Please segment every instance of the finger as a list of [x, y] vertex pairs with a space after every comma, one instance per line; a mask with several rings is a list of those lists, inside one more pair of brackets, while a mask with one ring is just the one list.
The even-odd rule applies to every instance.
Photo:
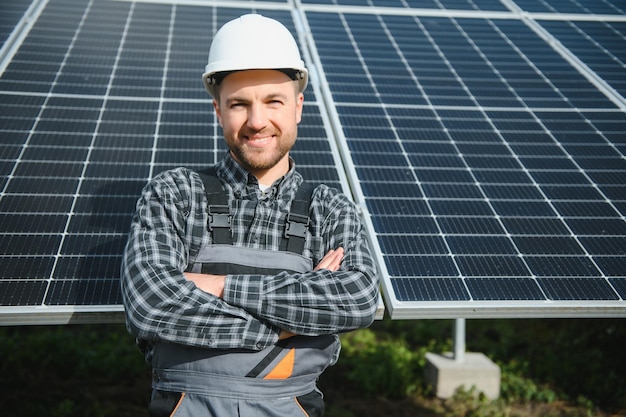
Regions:
[[332, 256], [333, 256], [335, 251], [334, 250], [330, 250], [330, 251], [326, 253], [324, 257], [322, 259], [314, 269], [314, 270], [327, 269], [331, 263]]
[[330, 250], [319, 263], [314, 270], [327, 269], [332, 271], [336, 271], [338, 270], [343, 259], [344, 253], [343, 248], [339, 248], [335, 250]]
[[330, 263], [329, 264], [328, 269], [332, 271], [337, 271], [339, 268], [343, 259], [344, 255], [343, 249], [342, 248], [338, 248], [338, 249], [334, 251], [330, 259]]

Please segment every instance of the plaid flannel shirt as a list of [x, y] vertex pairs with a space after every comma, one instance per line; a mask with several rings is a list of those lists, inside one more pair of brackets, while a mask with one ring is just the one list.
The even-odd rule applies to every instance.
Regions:
[[[356, 207], [343, 194], [322, 184], [315, 189], [310, 209], [310, 223], [304, 253], [316, 265], [331, 248], [344, 247], [345, 255], [340, 271], [319, 270], [298, 274], [281, 273], [277, 275], [227, 275], [223, 299], [215, 297], [199, 289], [182, 275], [203, 245], [212, 243], [207, 228], [207, 200], [202, 182], [196, 173], [182, 167], [161, 173], [146, 185], [139, 200], [124, 254], [121, 272], [122, 291], [129, 331], [140, 340], [153, 341], [163, 340], [186, 345], [220, 349], [238, 348], [260, 350], [276, 342], [282, 328], [301, 335], [333, 334], [367, 326], [372, 323], [377, 306], [378, 292], [377, 274]], [[227, 154], [217, 166], [217, 172], [228, 194], [231, 209], [234, 245], [277, 251], [284, 232], [285, 218], [302, 178], [293, 168], [264, 193], [260, 191], [256, 178], [245, 171]]]

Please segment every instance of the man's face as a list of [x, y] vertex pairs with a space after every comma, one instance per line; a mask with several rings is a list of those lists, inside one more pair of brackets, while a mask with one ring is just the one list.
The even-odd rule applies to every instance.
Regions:
[[275, 70], [251, 70], [232, 73], [222, 81], [219, 91], [219, 98], [213, 102], [217, 117], [223, 129], [226, 143], [237, 162], [260, 180], [264, 179], [266, 184], [274, 181], [287, 172], [289, 168], [288, 154], [295, 142], [297, 135], [297, 126], [301, 119], [303, 100], [303, 94], [298, 92], [296, 83], [283, 73]]

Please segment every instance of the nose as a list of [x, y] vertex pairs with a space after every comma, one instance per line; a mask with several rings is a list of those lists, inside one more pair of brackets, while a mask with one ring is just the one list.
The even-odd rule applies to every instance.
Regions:
[[266, 127], [268, 122], [268, 118], [266, 109], [262, 105], [258, 104], [254, 104], [249, 107], [247, 123], [248, 127], [252, 130], [259, 131]]

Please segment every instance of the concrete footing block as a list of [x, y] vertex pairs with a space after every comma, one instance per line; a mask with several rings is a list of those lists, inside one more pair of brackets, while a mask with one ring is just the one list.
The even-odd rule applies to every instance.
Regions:
[[482, 353], [466, 353], [461, 361], [454, 360], [452, 353], [437, 354], [428, 352], [426, 356], [425, 377], [426, 382], [432, 386], [438, 398], [450, 398], [458, 388], [463, 386], [467, 391], [474, 386], [478, 392], [483, 392], [488, 399], [498, 399], [500, 388], [500, 368]]

